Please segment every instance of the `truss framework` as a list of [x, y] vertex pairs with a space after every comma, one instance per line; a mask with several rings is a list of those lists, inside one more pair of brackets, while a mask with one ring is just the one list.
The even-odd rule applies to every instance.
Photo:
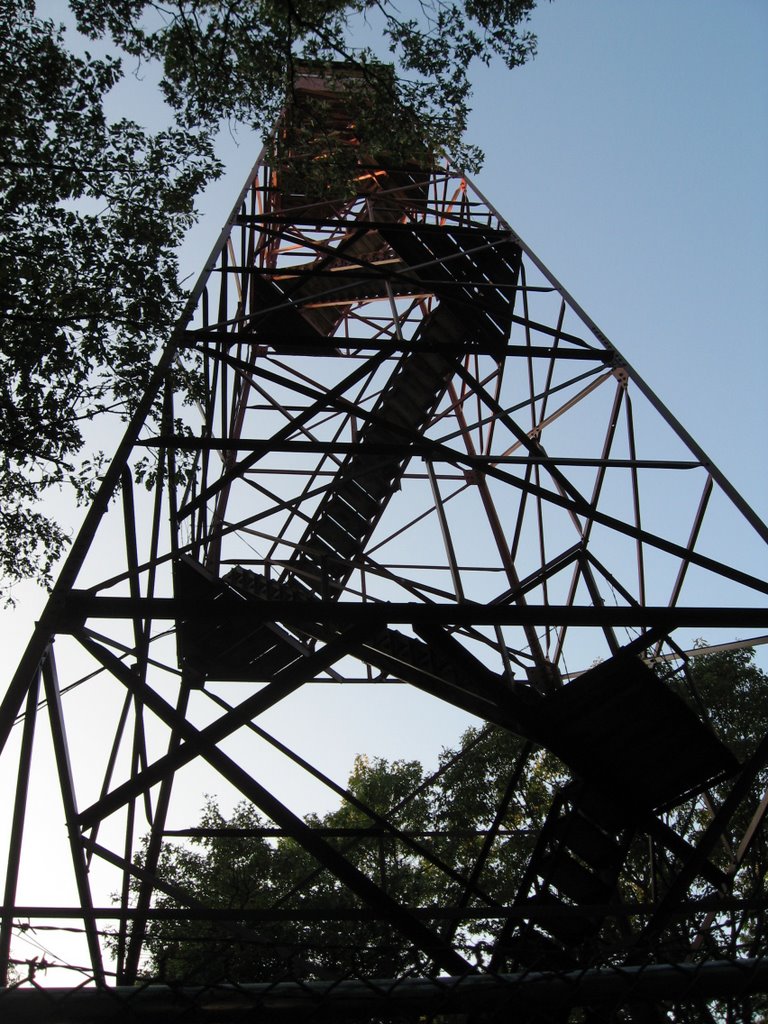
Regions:
[[[96, 986], [108, 986], [101, 920], [118, 916], [117, 982], [136, 982], [155, 892], [175, 898], [179, 920], [217, 915], [162, 878], [161, 843], [190, 830], [173, 807], [186, 769], [201, 762], [272, 821], [270, 836], [290, 836], [355, 896], [361, 918], [384, 921], [428, 970], [450, 975], [638, 963], [681, 917], [687, 944], [678, 959], [694, 959], [723, 907], [747, 920], [753, 908], [729, 905], [731, 886], [761, 828], [766, 800], [758, 806], [725, 873], [711, 859], [768, 758], [767, 739], [744, 765], [645, 667], [641, 657], [685, 660], [675, 633], [686, 627], [765, 627], [767, 529], [634, 370], [474, 186], [449, 167], [361, 167], [357, 194], [338, 201], [283, 191], [279, 172], [262, 157], [257, 163], [116, 454], [0, 709], [0, 739], [17, 781], [8, 853], [0, 957], [7, 963], [18, 920], [79, 919]], [[405, 907], [345, 855], [342, 837], [311, 828], [242, 755], [239, 737], [273, 743], [258, 718], [321, 685], [344, 682], [404, 683], [477, 719], [508, 729], [558, 754], [577, 780], [555, 798], [513, 905], [501, 905], [481, 885], [491, 843], [511, 842], [499, 810], [472, 866], [443, 863], [425, 836], [408, 836], [392, 816], [370, 812], [370, 829], [446, 874], [445, 906]], [[34, 732], [40, 698], [50, 722], [60, 813], [66, 824], [74, 892], [72, 905], [30, 901], [19, 893]], [[667, 852], [671, 874], [655, 905], [634, 916], [616, 897], [628, 843], [640, 832]], [[695, 848], [670, 827], [664, 812], [727, 777], [727, 794]], [[109, 726], [84, 757], [64, 692], [84, 678]], [[480, 916], [489, 923], [485, 951], [468, 958], [461, 923]], [[281, 752], [314, 778], [340, 788], [287, 741]], [[198, 374], [197, 406], [178, 406], [179, 378]], [[254, 934], [270, 914], [237, 914], [238, 928]], [[142, 458], [155, 470], [149, 495], [135, 481]], [[563, 686], [573, 669], [597, 659], [604, 665]], [[150, 828], [143, 861], [135, 857], [138, 835]], [[120, 896], [113, 911], [101, 905], [109, 890]], [[300, 901], [281, 916], [302, 921]], [[587, 880], [567, 881], [574, 862]]]

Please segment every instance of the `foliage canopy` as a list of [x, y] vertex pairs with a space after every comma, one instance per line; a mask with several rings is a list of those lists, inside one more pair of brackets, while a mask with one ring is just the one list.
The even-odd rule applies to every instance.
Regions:
[[219, 168], [205, 133], [173, 127], [152, 134], [130, 119], [108, 120], [103, 101], [122, 74], [119, 60], [69, 52], [61, 28], [35, 16], [32, 0], [0, 3], [0, 107], [7, 146], [0, 167], [0, 229], [4, 239], [0, 265], [2, 344], [0, 356], [0, 574], [9, 582], [33, 575], [46, 584], [67, 537], [60, 525], [39, 507], [54, 486], [70, 483], [80, 499], [86, 499], [99, 472], [99, 457], [82, 458], [85, 423], [106, 410], [127, 411], [146, 383], [153, 354], [177, 316], [182, 292], [177, 280], [176, 248], [193, 219], [195, 195]]

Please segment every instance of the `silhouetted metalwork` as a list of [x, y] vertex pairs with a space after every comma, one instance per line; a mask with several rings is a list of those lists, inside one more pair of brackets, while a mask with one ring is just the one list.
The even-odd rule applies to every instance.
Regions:
[[[663, 1020], [665, 1000], [689, 1005], [765, 989], [765, 960], [743, 959], [738, 937], [763, 911], [758, 901], [737, 901], [731, 890], [762, 828], [766, 800], [759, 804], [725, 870], [712, 859], [768, 759], [768, 738], [741, 764], [699, 714], [648, 666], [655, 659], [684, 667], [676, 629], [766, 626], [766, 527], [620, 354], [498, 213], [462, 174], [421, 154], [398, 168], [361, 153], [355, 192], [339, 198], [302, 192], [302, 159], [283, 135], [276, 164], [258, 160], [120, 445], [0, 709], [6, 778], [17, 777], [8, 853], [0, 954], [7, 966], [16, 929], [67, 920], [82, 931], [81, 967], [100, 989], [61, 998], [63, 1020], [106, 1020], [114, 1004], [142, 1019], [215, 1019], [220, 1007], [264, 1006], [276, 1017], [517, 1013], [515, 1020], [567, 1019], [571, 1007], [590, 1006], [598, 1019]], [[491, 844], [517, 841], [503, 826], [504, 807], [481, 835], [475, 865], [443, 863], [433, 837], [408, 835], [393, 816], [377, 815], [360, 835], [385, 837], [446, 876], [444, 906], [404, 906], [346, 855], [341, 833], [310, 827], [289, 805], [278, 781], [262, 778], [259, 717], [287, 701], [298, 719], [309, 684], [406, 685], [528, 739], [522, 758], [544, 745], [572, 771], [574, 781], [556, 792], [513, 901], [501, 902], [480, 884]], [[257, 941], [266, 922], [315, 919], [384, 921], [427, 974], [451, 976], [376, 983], [275, 980], [275, 985], [209, 989], [138, 987], [146, 928], [159, 917], [227, 923], [233, 916], [205, 905], [162, 877], [162, 843], [197, 833], [188, 794], [215, 779], [255, 804], [272, 824], [263, 835], [291, 837], [356, 900], [354, 907], [313, 911], [297, 895], [293, 905], [238, 912], [232, 926], [241, 941]], [[61, 900], [23, 874], [36, 718], [49, 717], [53, 738], [44, 789], [31, 792], [47, 821], [67, 828], [71, 884]], [[642, 835], [659, 870], [652, 904], [635, 905], [627, 896], [626, 854]], [[725, 788], [694, 846], [667, 813], [717, 783]], [[342, 127], [340, 88], [308, 73], [297, 82], [296, 97], [325, 95]], [[55, 996], [23, 986], [2, 995], [41, 1021]], [[725, 914], [733, 937], [727, 961], [709, 954], [709, 936]], [[329, 783], [300, 753], [300, 731], [282, 744], [284, 757]], [[199, 377], [196, 406], [179, 406], [177, 381], [180, 375]], [[483, 942], [469, 943], [461, 926], [486, 920]], [[153, 906], [155, 893], [173, 897], [176, 910]], [[103, 931], [112, 921], [113, 935], [108, 966]], [[151, 489], [136, 487], [149, 468]], [[505, 800], [515, 801], [514, 773]]]

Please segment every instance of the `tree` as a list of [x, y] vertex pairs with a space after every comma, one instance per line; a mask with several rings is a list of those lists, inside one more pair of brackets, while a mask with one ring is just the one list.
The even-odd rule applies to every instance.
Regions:
[[[357, 757], [348, 785], [348, 799], [335, 811], [306, 818], [358, 868], [406, 907], [461, 905], [468, 879], [483, 850], [488, 856], [474, 879], [473, 907], [483, 905], [478, 890], [507, 907], [513, 903], [554, 798], [572, 780], [569, 772], [550, 752], [530, 750], [524, 740], [498, 728], [469, 728], [456, 749], [444, 749], [435, 772], [428, 776], [419, 762]], [[356, 976], [392, 977], [424, 972], [430, 965], [390, 928], [364, 918], [321, 922], [311, 915], [321, 909], [353, 911], [358, 905], [351, 893], [289, 837], [278, 836], [251, 806], [242, 803], [228, 819], [209, 798], [198, 835], [188, 844], [165, 844], [158, 875], [205, 904], [216, 908], [305, 912], [306, 919], [296, 933], [286, 921], [221, 923], [203, 926], [190, 922], [152, 921], [147, 942], [147, 976], [186, 983]], [[692, 661], [688, 682], [706, 704], [722, 737], [749, 756], [768, 728], [767, 675], [754, 664], [754, 651], [737, 650], [709, 654]], [[735, 877], [732, 896], [754, 901], [758, 911], [742, 932], [727, 911], [713, 919], [699, 955], [716, 958], [765, 955], [766, 933], [759, 906], [765, 899], [766, 839], [761, 831]], [[623, 898], [630, 903], [653, 904], [663, 890], [670, 865], [659, 850], [651, 871], [647, 836], [639, 835], [626, 857], [618, 883]], [[735, 850], [768, 782], [763, 776], [745, 801], [713, 859], [725, 870], [729, 869], [727, 846]], [[668, 819], [679, 834], [693, 843], [712, 815], [701, 796], [670, 811]], [[501, 923], [471, 918], [455, 935], [469, 957], [481, 957]], [[702, 915], [672, 921], [659, 941], [659, 951], [681, 949], [687, 957]], [[452, 936], [450, 920], [436, 916], [429, 925], [442, 936]], [[158, 907], [175, 907], [173, 897], [158, 895]], [[707, 795], [712, 807], [720, 803], [725, 790]], [[385, 817], [398, 834], [379, 826]], [[486, 838], [495, 828], [499, 831], [490, 847]], [[693, 895], [713, 894], [703, 884]]]
[[[68, 537], [61, 525], [40, 506], [53, 489], [71, 485], [80, 501], [87, 500], [100, 473], [102, 457], [88, 441], [87, 423], [106, 412], [126, 415], [147, 379], [153, 357], [178, 315], [183, 293], [177, 279], [176, 248], [195, 215], [195, 198], [220, 169], [210, 142], [223, 121], [252, 125], [268, 135], [285, 100], [298, 64], [340, 62], [352, 67], [365, 88], [350, 90], [351, 108], [368, 152], [386, 152], [390, 159], [439, 143], [465, 163], [477, 164], [481, 155], [464, 143], [472, 61], [499, 57], [511, 68], [533, 55], [536, 40], [524, 27], [536, 0], [421, 0], [406, 18], [392, 0], [252, 0], [69, 0], [79, 31], [94, 40], [112, 39], [120, 55], [102, 58], [68, 49], [65, 31], [35, 14], [35, 0], [0, 0], [0, 105], [3, 137], [9, 141], [0, 165], [0, 226], [5, 240], [0, 266], [0, 313], [3, 323], [0, 396], [0, 575], [6, 587], [29, 576], [47, 585]], [[161, 91], [169, 106], [169, 128], [152, 133], [129, 119], [108, 120], [104, 100], [123, 74], [121, 56], [162, 65]], [[324, 187], [342, 190], [351, 173], [348, 147], [330, 147], [322, 171]], [[355, 31], [373, 19], [401, 76], [384, 67], [369, 47], [354, 47]], [[315, 110], [315, 126], [323, 125], [323, 105]]]
[[[506, 773], [526, 744], [501, 730], [470, 728], [457, 748], [443, 751], [437, 771], [428, 777], [419, 762], [357, 756], [347, 785], [348, 800], [326, 815], [310, 815], [305, 819], [390, 896], [405, 906], [435, 906], [460, 896], [462, 875], [470, 870], [493, 817], [493, 809], [506, 783]], [[169, 981], [204, 982], [364, 976], [388, 977], [428, 971], [429, 959], [410, 948], [393, 927], [364, 919], [322, 921], [311, 915], [297, 934], [289, 922], [206, 924], [187, 922], [153, 921], [146, 942], [149, 976]], [[352, 894], [290, 837], [272, 838], [274, 831], [252, 806], [241, 802], [226, 819], [214, 799], [208, 797], [197, 835], [187, 844], [165, 844], [157, 870], [160, 877], [211, 907], [243, 910], [296, 909], [303, 913], [353, 911], [360, 905]], [[544, 794], [552, 783], [554, 760], [545, 753], [528, 764], [523, 787], [524, 806], [515, 806], [504, 819], [502, 832], [516, 835], [518, 841], [497, 844], [482, 885], [498, 899], [510, 899], [546, 812]], [[157, 894], [156, 906], [168, 909], [176, 905], [173, 896]], [[481, 929], [468, 930], [465, 939], [471, 947]], [[451, 922], [440, 919], [430, 923], [438, 932]], [[395, 824], [396, 834], [381, 826], [383, 819]]]
[[[162, 91], [184, 126], [217, 125], [223, 117], [270, 132], [284, 103], [298, 64], [326, 64], [340, 61], [357, 69], [399, 116], [382, 126], [375, 118], [366, 123], [387, 151], [398, 146], [398, 135], [414, 133], [419, 144], [451, 153], [461, 164], [477, 163], [481, 154], [465, 142], [473, 61], [487, 64], [496, 56], [512, 69], [534, 56], [535, 36], [525, 27], [537, 0], [421, 0], [405, 6], [389, 0], [256, 0], [247, 4], [233, 0], [69, 0], [81, 31], [94, 37], [108, 35], [127, 52], [139, 58], [160, 61], [163, 68]], [[381, 56], [370, 46], [360, 45], [367, 26], [373, 26], [398, 74], [381, 76]], [[364, 103], [354, 113], [364, 115]]]
[[1, 0], [0, 5], [0, 107], [7, 144], [0, 165], [0, 227], [4, 241], [0, 265], [0, 310], [3, 342], [0, 357], [0, 572], [7, 585], [30, 575], [47, 584], [67, 538], [62, 527], [39, 507], [44, 496], [66, 482], [85, 501], [100, 471], [99, 453], [82, 454], [86, 422], [107, 411], [125, 413], [145, 385], [154, 353], [177, 316], [181, 299], [175, 250], [193, 217], [195, 195], [219, 168], [204, 133], [172, 128], [152, 134], [126, 118], [110, 123], [104, 113], [104, 98], [122, 74], [119, 60], [69, 53], [61, 29], [35, 16], [33, 0]]

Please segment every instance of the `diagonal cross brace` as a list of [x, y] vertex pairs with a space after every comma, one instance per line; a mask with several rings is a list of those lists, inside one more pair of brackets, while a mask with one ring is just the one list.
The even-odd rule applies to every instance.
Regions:
[[474, 969], [458, 952], [382, 890], [255, 779], [222, 751], [191, 723], [177, 714], [173, 707], [150, 687], [139, 680], [108, 651], [80, 633], [79, 641], [111, 671], [119, 667], [115, 674], [148, 707], [168, 726], [176, 730], [192, 749], [296, 841], [325, 868], [331, 872], [359, 898], [394, 926], [420, 950], [428, 955], [440, 969], [453, 974], [471, 974]]
[[[442, 442], [425, 437], [417, 431], [387, 422], [374, 412], [365, 410], [348, 401], [337, 388], [323, 396], [329, 405], [339, 410], [352, 413], [362, 422], [378, 424], [403, 437], [403, 457], [411, 456], [414, 443], [420, 446], [419, 453], [431, 452], [432, 459], [476, 471], [510, 485], [523, 492], [564, 510], [573, 516], [580, 516], [616, 532], [762, 593], [768, 593], [767, 582], [679, 544], [601, 511], [577, 492], [564, 494], [521, 479], [497, 466], [489, 465], [486, 460], [452, 448]], [[286, 426], [264, 442], [264, 449], [250, 453], [242, 464], [254, 465], [262, 458], [270, 441], [281, 441], [287, 437]], [[296, 383], [291, 387], [298, 393], [306, 393], [320, 405], [317, 391]], [[254, 375], [280, 383], [280, 378], [266, 370], [253, 368]], [[557, 458], [544, 456], [543, 463], [551, 472], [556, 471]], [[488, 395], [487, 399], [494, 408], [499, 405]], [[499, 415], [512, 422], [505, 411], [501, 410]], [[575, 491], [566, 481], [568, 491]], [[531, 444], [526, 434], [524, 443]], [[704, 463], [711, 472], [710, 462]]]
[[[348, 652], [352, 644], [365, 638], [370, 631], [370, 626], [356, 626], [325, 644], [322, 648], [293, 662], [277, 673], [274, 680], [199, 732], [206, 743], [218, 743], [291, 694], [315, 674], [329, 667]], [[83, 830], [91, 827], [161, 781], [168, 775], [196, 758], [199, 752], [188, 744], [182, 745], [160, 757], [142, 771], [133, 775], [131, 779], [102, 796], [98, 801], [80, 813], [78, 823]], [[83, 646], [110, 672], [118, 678], [130, 689], [134, 689], [135, 677], [129, 668], [107, 649], [86, 634], [77, 637]]]

